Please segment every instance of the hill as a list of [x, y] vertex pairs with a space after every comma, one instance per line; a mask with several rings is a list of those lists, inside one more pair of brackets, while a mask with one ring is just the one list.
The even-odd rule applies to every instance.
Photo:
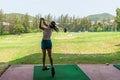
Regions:
[[114, 16], [108, 13], [102, 13], [100, 14], [96, 14], [87, 16], [87, 18], [89, 18], [93, 21], [100, 21], [104, 19], [114, 19]]
[[[100, 13], [102, 14], [97, 14], [89, 15], [85, 18], [89, 18], [93, 21], [100, 21], [104, 19], [114, 19], [114, 16], [108, 13]], [[8, 19], [11, 17], [9, 16], [14, 16], [15, 17], [20, 18], [26, 14], [16, 13], [8, 13], [10, 14], [5, 14], [5, 18]], [[28, 14], [31, 21], [33, 18], [35, 17]]]

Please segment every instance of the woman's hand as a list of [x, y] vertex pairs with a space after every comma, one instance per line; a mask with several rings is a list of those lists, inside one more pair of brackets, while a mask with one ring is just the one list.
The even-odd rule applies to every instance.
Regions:
[[44, 18], [41, 18], [39, 19], [44, 21]]

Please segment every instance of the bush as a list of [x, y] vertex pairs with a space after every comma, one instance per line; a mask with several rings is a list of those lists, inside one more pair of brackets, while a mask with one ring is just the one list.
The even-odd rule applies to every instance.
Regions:
[[20, 35], [23, 31], [24, 33], [25, 29], [22, 24], [16, 24], [14, 27], [14, 32], [15, 34], [19, 34]]
[[102, 32], [103, 29], [100, 27], [98, 27], [97, 30], [98, 32]]
[[40, 31], [41, 30], [35, 29], [34, 30], [30, 30], [31, 33], [36, 33]]
[[9, 33], [10, 32], [7, 31], [3, 32], [3, 35], [9, 35]]

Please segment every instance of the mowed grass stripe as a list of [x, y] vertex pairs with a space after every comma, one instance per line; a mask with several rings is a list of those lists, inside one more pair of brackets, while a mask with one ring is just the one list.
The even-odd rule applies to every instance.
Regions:
[[[53, 32], [52, 38], [53, 46], [53, 54], [55, 61], [56, 59], [55, 63], [67, 63], [68, 60], [68, 63], [96, 63], [115, 62], [117, 63], [119, 59], [118, 58], [120, 55], [120, 48], [119, 43], [120, 45], [120, 32], [93, 32], [95, 33], [85, 32], [76, 33], [70, 32], [66, 33], [58, 32], [60, 33]], [[11, 62], [12, 64], [19, 63], [40, 63], [41, 57], [42, 57], [40, 45], [41, 45], [42, 34], [41, 32], [39, 33], [33, 33], [18, 35], [8, 35], [0, 36], [0, 61], [3, 62]], [[39, 55], [38, 57], [35, 55]], [[61, 60], [62, 62], [58, 61]], [[63, 57], [66, 56], [65, 58]], [[34, 58], [34, 62], [33, 60]], [[17, 60], [18, 59], [20, 60]], [[31, 61], [28, 61], [29, 60]]]

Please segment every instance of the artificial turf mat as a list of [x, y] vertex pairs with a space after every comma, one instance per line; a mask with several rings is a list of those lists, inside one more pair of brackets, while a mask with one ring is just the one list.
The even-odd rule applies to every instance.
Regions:
[[56, 65], [54, 66], [55, 70], [55, 75], [53, 79], [51, 73], [51, 68], [50, 70], [42, 71], [42, 66], [34, 66], [34, 73], [33, 80], [90, 80], [88, 76], [76, 65]]
[[120, 70], [120, 64], [114, 64], [113, 66]]

